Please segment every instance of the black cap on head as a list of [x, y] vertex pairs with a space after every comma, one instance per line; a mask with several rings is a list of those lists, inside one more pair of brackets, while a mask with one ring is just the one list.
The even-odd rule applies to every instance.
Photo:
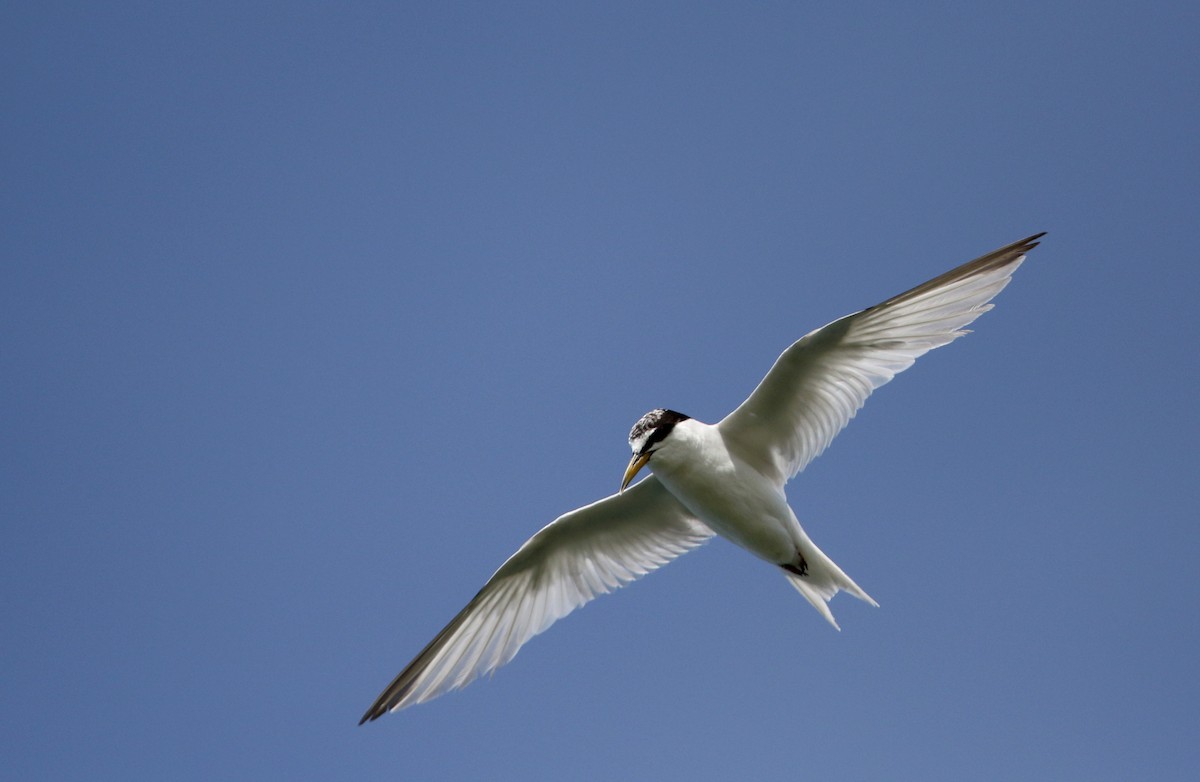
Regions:
[[669, 409], [658, 408], [651, 411], [640, 418], [631, 430], [629, 437], [629, 443], [635, 454], [639, 455], [647, 453], [667, 436], [676, 424], [691, 417]]

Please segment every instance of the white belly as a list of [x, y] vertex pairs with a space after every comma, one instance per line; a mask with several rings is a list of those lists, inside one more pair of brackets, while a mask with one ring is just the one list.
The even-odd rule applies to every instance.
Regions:
[[654, 454], [648, 465], [661, 482], [685, 507], [716, 532], [761, 558], [775, 564], [794, 563], [802, 534], [782, 491], [760, 473], [728, 452], [715, 428], [697, 422], [688, 437], [675, 439], [672, 448], [664, 447]]

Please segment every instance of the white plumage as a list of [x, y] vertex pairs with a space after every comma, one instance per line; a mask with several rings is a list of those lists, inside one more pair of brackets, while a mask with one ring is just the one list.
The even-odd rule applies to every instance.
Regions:
[[654, 410], [636, 424], [629, 438], [633, 454], [623, 487], [644, 464], [655, 474], [629, 489], [570, 512], [543, 528], [511, 556], [467, 605], [388, 686], [362, 718], [363, 722], [456, 689], [509, 661], [526, 641], [589, 600], [647, 574], [718, 533], [764, 560], [782, 568], [790, 582], [836, 627], [828, 602], [841, 590], [878, 605], [808, 538], [785, 499], [784, 485], [827, 447], [873, 391], [913, 364], [918, 357], [967, 333], [962, 329], [987, 310], [1042, 233], [990, 253], [873, 307], [842, 318], [812, 332], [787, 348], [747, 400], [715, 426], [670, 411]]

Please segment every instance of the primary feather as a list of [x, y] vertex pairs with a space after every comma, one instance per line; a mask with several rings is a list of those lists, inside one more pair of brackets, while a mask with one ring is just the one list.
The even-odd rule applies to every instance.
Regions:
[[364, 715], [360, 724], [393, 710], [432, 699], [508, 662], [525, 642], [588, 601], [643, 576], [707, 540], [714, 533], [691, 516], [652, 476], [626, 491], [565, 514], [534, 535], [500, 567], [483, 588], [393, 681]]
[[988, 302], [1002, 290], [1042, 234], [1037, 234], [988, 254], [877, 305], [839, 319], [804, 336], [784, 351], [751, 396], [717, 425], [732, 448], [782, 485], [822, 452], [862, 406], [872, 392], [912, 365], [918, 357], [967, 333], [962, 329], [992, 307]]

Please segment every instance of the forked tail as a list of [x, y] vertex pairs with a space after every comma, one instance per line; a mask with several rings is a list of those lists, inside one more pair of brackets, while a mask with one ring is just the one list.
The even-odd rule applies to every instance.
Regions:
[[805, 575], [801, 575], [785, 567], [785, 574], [794, 587], [832, 624], [835, 629], [841, 630], [830, 610], [828, 603], [839, 591], [844, 591], [873, 606], [878, 607], [878, 603], [873, 599], [840, 569], [837, 565], [809, 540], [806, 540], [801, 552], [807, 566]]

